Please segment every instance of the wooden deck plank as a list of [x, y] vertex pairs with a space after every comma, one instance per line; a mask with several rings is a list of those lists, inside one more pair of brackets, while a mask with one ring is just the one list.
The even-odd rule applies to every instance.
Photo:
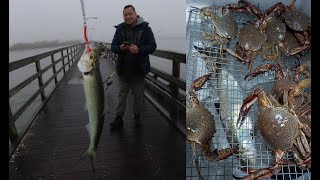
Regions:
[[[9, 175], [10, 179], [138, 179], [185, 179], [185, 142], [184, 138], [161, 114], [145, 97], [144, 110], [141, 121], [141, 126], [136, 127], [133, 118], [132, 108], [133, 98], [130, 91], [128, 98], [126, 114], [124, 116], [124, 126], [122, 130], [114, 131], [110, 131], [109, 123], [114, 119], [115, 106], [117, 102], [117, 92], [118, 92], [116, 75], [112, 76], [113, 84], [105, 91], [106, 105], [106, 113], [104, 127], [97, 152], [96, 161], [96, 172], [92, 173], [90, 159], [86, 159], [80, 160], [80, 156], [89, 145], [89, 140], [88, 135], [84, 127], [88, 121], [88, 114], [84, 108], [85, 100], [83, 85], [75, 83], [81, 75], [75, 64], [57, 88], [45, 108], [33, 123], [10, 160], [9, 165]], [[106, 79], [113, 71], [111, 62], [101, 59], [101, 68], [103, 79]]]

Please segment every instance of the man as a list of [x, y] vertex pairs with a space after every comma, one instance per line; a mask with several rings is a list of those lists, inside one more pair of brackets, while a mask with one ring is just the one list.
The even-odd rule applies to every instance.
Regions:
[[116, 64], [116, 71], [119, 77], [119, 86], [118, 103], [116, 108], [115, 119], [110, 125], [114, 128], [122, 127], [123, 123], [123, 119], [122, 118], [125, 112], [127, 96], [130, 88], [132, 89], [134, 97], [134, 104], [133, 108], [134, 114], [134, 118], [136, 121], [140, 120], [140, 115], [142, 110], [144, 94], [144, 77], [150, 72], [150, 67], [149, 54], [153, 53], [157, 47], [153, 33], [151, 29], [148, 25], [149, 23], [144, 21], [144, 19], [135, 12], [135, 8], [131, 5], [126, 5], [123, 10], [123, 14], [124, 22], [116, 26], [116, 31], [111, 46], [111, 51], [119, 55]]

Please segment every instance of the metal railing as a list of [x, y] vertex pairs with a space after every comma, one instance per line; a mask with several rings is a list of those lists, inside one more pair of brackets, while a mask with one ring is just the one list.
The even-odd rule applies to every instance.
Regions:
[[[51, 95], [65, 76], [65, 75], [73, 64], [78, 61], [82, 53], [84, 48], [84, 44], [77, 44], [47, 52], [30, 57], [19, 60], [9, 63], [9, 73], [15, 71], [19, 70], [21, 68], [34, 63], [37, 70], [32, 75], [9, 90], [9, 138], [11, 142], [9, 149], [9, 158], [14, 150], [20, 142], [23, 136], [32, 122], [41, 110], [46, 104]], [[17, 111], [13, 113], [10, 104], [10, 99], [32, 82], [37, 79], [38, 81], [38, 88], [25, 103], [24, 102]], [[18, 118], [22, 116], [40, 94], [41, 102], [39, 106], [36, 110], [32, 117], [25, 124], [23, 128], [18, 133], [15, 123]], [[55, 87], [51, 93], [47, 95], [45, 93], [45, 88], [54, 80]], [[51, 63], [45, 67], [41, 67], [40, 61], [48, 57], [52, 58], [51, 59]], [[43, 74], [49, 70], [52, 69], [53, 74], [45, 83], [43, 79]], [[61, 58], [57, 59], [53, 58], [55, 54], [61, 54]], [[62, 64], [61, 69], [55, 69], [59, 63]], [[62, 77], [59, 82], [58, 77], [62, 71], [63, 72]], [[66, 69], [67, 65], [68, 67], [67, 71]], [[66, 51], [66, 54], [63, 53]]]
[[[50, 97], [70, 69], [73, 64], [78, 61], [84, 49], [84, 43], [75, 45], [51, 51], [9, 63], [9, 73], [19, 70], [27, 65], [34, 64], [36, 70], [32, 75], [9, 90], [9, 138], [11, 143], [9, 146], [9, 158], [19, 144], [22, 138], [35, 118], [39, 115], [40, 110], [44, 108]], [[172, 62], [172, 74], [170, 74], [154, 67], [151, 67], [151, 71], [145, 78], [146, 85], [145, 96], [172, 122], [181, 132], [185, 134], [185, 95], [186, 85], [185, 81], [179, 77], [180, 73], [180, 63], [186, 64], [186, 59], [185, 54], [159, 50], [157, 50], [151, 55], [171, 60]], [[21, 107], [14, 112], [12, 112], [12, 107], [10, 104], [10, 99], [14, 97], [19, 92], [34, 81], [36, 79], [38, 83], [36, 91], [30, 96], [26, 102], [22, 103]], [[18, 132], [15, 124], [18, 118], [22, 116], [31, 105], [40, 95], [41, 100], [40, 104], [30, 118], [28, 117], [22, 128]], [[118, 56], [110, 52], [110, 44], [106, 43], [102, 43], [105, 45], [108, 58], [113, 61], [114, 65]], [[53, 80], [55, 85], [54, 88], [49, 95], [45, 93], [45, 89]], [[45, 67], [41, 67], [40, 61], [51, 57], [51, 62]], [[43, 74], [51, 69], [53, 74], [44, 82]], [[59, 59], [54, 57], [58, 54], [62, 56]], [[61, 74], [63, 75], [60, 80], [56, 77]], [[62, 66], [57, 70], [58, 65]], [[101, 42], [95, 42], [96, 44]]]
[[[185, 80], [181, 79], [180, 74], [180, 64], [186, 64], [186, 58], [185, 54], [167, 51], [161, 50], [157, 50], [150, 55], [155, 56], [169, 60], [171, 60], [172, 64], [172, 70], [171, 74], [152, 66], [151, 65], [150, 72], [145, 79], [146, 85], [145, 96], [171, 121], [184, 135], [186, 131], [185, 126], [186, 96], [186, 84]], [[118, 55], [111, 53], [111, 44], [107, 43], [103, 43], [106, 48], [107, 55], [115, 64]]]

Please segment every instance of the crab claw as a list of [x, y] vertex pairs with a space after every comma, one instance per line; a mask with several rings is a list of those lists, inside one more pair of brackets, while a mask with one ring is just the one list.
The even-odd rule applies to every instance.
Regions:
[[308, 72], [308, 70], [311, 66], [311, 62], [310, 60], [306, 62], [299, 66], [296, 70], [296, 76], [297, 80], [300, 80], [300, 74], [304, 73], [306, 72], [309, 77], [310, 75]]
[[259, 8], [254, 4], [253, 4], [246, 0], [241, 0], [237, 3], [242, 3], [248, 6], [253, 14], [256, 15], [260, 20], [263, 16], [263, 14], [260, 8]]
[[294, 55], [302, 51], [307, 49], [309, 46], [306, 45], [304, 46], [294, 48], [289, 51], [289, 55]]
[[239, 150], [239, 146], [233, 147], [235, 148], [231, 148], [219, 149], [221, 150], [215, 149], [215, 150], [211, 152], [210, 145], [209, 143], [204, 143], [206, 144], [200, 144], [200, 148], [202, 152], [207, 160], [215, 162], [218, 161], [223, 160], [227, 158], [235, 153]]
[[295, 90], [292, 90], [289, 94], [289, 95], [294, 97], [299, 95], [303, 89], [307, 88], [311, 86], [311, 78], [307, 78], [298, 83], [294, 89]]
[[284, 4], [280, 2], [277, 2], [279, 3], [275, 4], [266, 10], [266, 16], [269, 16], [275, 12], [285, 12], [286, 8]]
[[193, 81], [191, 85], [190, 89], [196, 91], [200, 90], [204, 84], [205, 84], [207, 80], [209, 80], [213, 73], [209, 73], [209, 74], [202, 76]]
[[249, 169], [249, 175], [246, 176], [241, 178], [233, 175], [234, 178], [237, 179], [247, 180], [264, 179], [269, 178], [273, 175], [277, 173], [281, 170], [281, 166], [283, 163], [283, 157], [285, 153], [285, 151], [280, 150], [276, 150], [275, 153], [276, 159], [276, 163], [273, 167], [260, 169]]
[[214, 49], [209, 47], [204, 47], [206, 48], [199, 47], [194, 45], [194, 47], [199, 53], [204, 54], [208, 56], [214, 56], [209, 52], [214, 52]]
[[[254, 103], [258, 98], [258, 96], [261, 92], [262, 90], [263, 89], [259, 88], [257, 89], [245, 99], [244, 98], [243, 104], [240, 109], [239, 116], [237, 120], [237, 127], [239, 127], [240, 128], [244, 122], [245, 117], [248, 113], [250, 109]], [[240, 126], [239, 124], [240, 122]]]
[[267, 72], [271, 70], [277, 70], [275, 69], [279, 66], [276, 64], [265, 64], [263, 65], [258, 66], [255, 70], [254, 70], [250, 72], [245, 76], [244, 80], [245, 80], [250, 76], [251, 78], [249, 80], [253, 79], [252, 78], [257, 76], [263, 73]]

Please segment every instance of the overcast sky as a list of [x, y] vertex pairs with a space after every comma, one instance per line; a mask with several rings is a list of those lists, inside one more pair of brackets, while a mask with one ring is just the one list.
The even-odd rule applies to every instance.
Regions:
[[[20, 42], [31, 42], [45, 40], [83, 40], [83, 19], [80, 0], [9, 0], [9, 45]], [[113, 26], [123, 22], [122, 12], [124, 5], [131, 4], [136, 7], [136, 12], [144, 18], [148, 22], [155, 34], [162, 36], [174, 36], [185, 37], [186, 29], [186, 0], [95, 0], [84, 0], [86, 17], [98, 17], [98, 20], [87, 20], [87, 24], [89, 29], [89, 38], [99, 41], [108, 42], [112, 40], [115, 29]]]

